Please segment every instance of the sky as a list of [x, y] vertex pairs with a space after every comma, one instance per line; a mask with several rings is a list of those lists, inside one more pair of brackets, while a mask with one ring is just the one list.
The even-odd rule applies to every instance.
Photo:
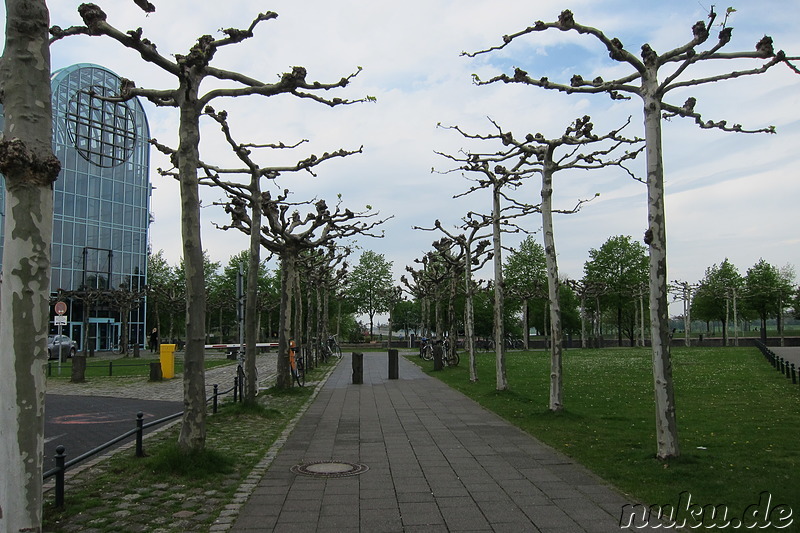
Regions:
[[[263, 166], [284, 164], [340, 148], [364, 152], [324, 163], [311, 174], [286, 174], [264, 188], [292, 190], [295, 202], [319, 198], [358, 211], [370, 206], [388, 219], [381, 239], [359, 238], [355, 245], [385, 255], [398, 279], [442, 234], [412, 229], [416, 226], [431, 227], [436, 219], [453, 232], [469, 211], [488, 213], [492, 205], [489, 190], [454, 199], [472, 185], [443, 154], [490, 147], [472, 144], [448, 127], [457, 125], [470, 133], [491, 134], [491, 120], [520, 136], [530, 132], [557, 138], [575, 118], [590, 114], [599, 133], [618, 128], [631, 116], [627, 134], [643, 136], [641, 100], [613, 101], [605, 95], [570, 95], [519, 84], [474, 85], [472, 75], [485, 79], [521, 67], [533, 76], [568, 83], [573, 74], [610, 79], [630, 72], [628, 65], [614, 63], [595, 38], [554, 30], [526, 35], [500, 51], [471, 58], [460, 55], [500, 44], [503, 35], [517, 32], [539, 20], [554, 21], [563, 9], [572, 9], [576, 20], [620, 39], [633, 54], [646, 42], [660, 53], [690, 41], [692, 24], [706, 18], [710, 4], [694, 0], [533, 0], [407, 0], [403, 2], [352, 0], [307, 0], [153, 1], [157, 11], [147, 16], [129, 0], [100, 1], [109, 23], [124, 31], [140, 27], [162, 54], [185, 54], [201, 34], [220, 36], [220, 28], [246, 28], [259, 11], [276, 11], [279, 18], [258, 24], [253, 39], [219, 50], [212, 65], [270, 82], [297, 65], [306, 67], [309, 80], [330, 83], [361, 69], [350, 85], [325, 96], [355, 99], [371, 96], [377, 101], [332, 108], [289, 95], [214, 100], [214, 108], [228, 111], [233, 134], [240, 142], [289, 144], [307, 140], [294, 150], [258, 151], [253, 157]], [[757, 128], [775, 125], [778, 135], [735, 134], [701, 129], [685, 118], [663, 122], [669, 280], [698, 282], [708, 267], [727, 258], [743, 273], [761, 258], [776, 266], [800, 266], [800, 228], [797, 205], [800, 191], [796, 161], [800, 139], [800, 77], [781, 65], [764, 74], [674, 92], [667, 101], [680, 106], [690, 95], [697, 98], [696, 110], [706, 118]], [[555, 236], [561, 275], [580, 279], [590, 251], [616, 235], [629, 235], [641, 242], [647, 223], [645, 186], [619, 170], [563, 172], [555, 176], [555, 207], [564, 209], [600, 193], [578, 213], [556, 217]], [[800, 55], [800, 2], [765, 0], [741, 3], [726, 24], [735, 28], [727, 51], [751, 50], [765, 33], [790, 55]], [[98, 63], [146, 88], [174, 88], [174, 79], [109, 38], [78, 36], [59, 41], [51, 47], [53, 69], [77, 63]], [[152, 150], [151, 246], [175, 265], [181, 258], [178, 184], [155, 171], [170, 165], [161, 154]], [[248, 246], [247, 235], [215, 228], [229, 221], [221, 208], [212, 204], [224, 198], [218, 190], [204, 189], [202, 243], [212, 259], [223, 263]], [[144, 103], [152, 137], [165, 144], [177, 146], [177, 110]], [[209, 119], [202, 126], [201, 158], [210, 164], [237, 166], [218, 129]], [[65, 27], [81, 24], [75, 2], [50, 2], [51, 23]], [[686, 74], [694, 77], [753, 67], [754, 63], [728, 61], [699, 66]], [[532, 178], [512, 194], [521, 201], [538, 204], [540, 183]], [[540, 230], [541, 220], [536, 213], [520, 222], [529, 231]], [[506, 235], [504, 245], [515, 247], [525, 235]], [[630, 167], [640, 177], [644, 177], [644, 157]], [[726, 6], [718, 6], [720, 24]], [[215, 88], [211, 80], [202, 89]]]

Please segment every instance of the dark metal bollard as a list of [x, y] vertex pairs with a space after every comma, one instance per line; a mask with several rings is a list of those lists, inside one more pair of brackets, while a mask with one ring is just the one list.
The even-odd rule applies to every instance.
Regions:
[[233, 403], [237, 403], [238, 394], [239, 382], [238, 376], [234, 378], [234, 386], [233, 391], [234, 395], [233, 399]]
[[136, 449], [135, 453], [136, 457], [144, 457], [143, 444], [143, 412], [137, 412], [136, 430], [137, 428], [136, 437]]
[[791, 376], [792, 382], [793, 384], [797, 384], [797, 380], [796, 369], [794, 362], [791, 366]]
[[154, 382], [158, 381], [162, 381], [163, 377], [162, 368], [160, 362], [152, 362], [149, 364], [150, 372], [149, 381]]
[[213, 400], [212, 402], [213, 408], [212, 412], [215, 414], [217, 413], [218, 403], [218, 385], [214, 383], [213, 388]]
[[434, 371], [438, 371], [443, 369], [443, 347], [442, 343], [438, 342], [439, 343], [434, 344], [433, 351]]
[[352, 384], [363, 384], [363, 353], [353, 352], [352, 355]]
[[64, 507], [64, 491], [65, 485], [64, 481], [65, 475], [65, 464], [66, 460], [65, 449], [64, 445], [59, 445], [56, 449], [55, 463], [58, 470], [55, 476], [55, 503], [56, 507]]
[[399, 379], [399, 354], [398, 350], [394, 349], [388, 349], [388, 379]]
[[109, 361], [109, 377], [113, 376], [113, 362], [111, 361]]
[[82, 355], [76, 355], [72, 358], [72, 362], [71, 375], [70, 382], [75, 383], [85, 383], [86, 360], [86, 356]]

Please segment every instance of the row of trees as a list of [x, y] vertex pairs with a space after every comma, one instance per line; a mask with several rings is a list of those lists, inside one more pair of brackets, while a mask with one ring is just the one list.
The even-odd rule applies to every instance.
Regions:
[[[383, 255], [368, 250], [361, 253], [356, 264], [349, 268], [347, 258], [351, 252], [348, 247], [323, 253], [302, 253], [297, 264], [299, 277], [296, 303], [303, 308], [303, 326], [294, 338], [298, 344], [307, 344], [318, 338], [325, 339], [329, 333], [354, 342], [363, 340], [365, 331], [372, 335], [375, 315], [390, 311], [391, 264]], [[240, 343], [240, 324], [241, 310], [251, 294], [255, 294], [254, 304], [257, 326], [256, 341], [261, 342], [278, 338], [282, 279], [282, 270], [274, 261], [264, 260], [260, 262], [257, 275], [257, 293], [246, 292], [241, 281], [248, 278], [249, 255], [246, 249], [223, 263], [204, 258], [207, 309], [207, 343]], [[184, 311], [186, 306], [183, 262], [171, 266], [161, 250], [149, 256], [148, 311], [148, 324], [157, 328], [164, 339], [182, 339], [185, 335]], [[370, 323], [361, 325], [357, 320], [360, 315], [366, 316]], [[310, 326], [312, 335], [305, 333]]]
[[[647, 255], [645, 247], [628, 236], [612, 236], [598, 248], [590, 249], [582, 279], [561, 279], [559, 302], [564, 334], [579, 340], [582, 347], [598, 346], [602, 338], [615, 338], [619, 346], [643, 346], [649, 339], [647, 297]], [[800, 318], [800, 288], [794, 284], [794, 269], [789, 265], [779, 268], [761, 259], [742, 275], [726, 258], [721, 264], [708, 267], [704, 278], [694, 283], [674, 282], [669, 285], [675, 302], [689, 298], [684, 314], [672, 315], [672, 330], [683, 329], [687, 342], [701, 333], [713, 333], [720, 324], [723, 344], [728, 345], [728, 335], [734, 321], [750, 330], [752, 320], [759, 320], [764, 335], [767, 320], [775, 320], [780, 334], [784, 319], [791, 314]], [[551, 333], [544, 247], [529, 235], [517, 248], [510, 248], [503, 266], [505, 288], [504, 327], [510, 336], [521, 337], [527, 349], [530, 330], [549, 338]], [[395, 331], [415, 331], [427, 335], [448, 333], [453, 323], [460, 336], [465, 333], [465, 291], [461, 284], [454, 299], [449, 288], [453, 279], [459, 280], [460, 271], [439, 279], [432, 291], [425, 293], [434, 303], [424, 306], [423, 297], [401, 302], [394, 307]], [[485, 294], [492, 290], [492, 284], [475, 283], [474, 314], [474, 334], [479, 337], [492, 337], [493, 300]], [[426, 268], [435, 270], [436, 247], [427, 255]], [[454, 313], [435, 312], [452, 302]], [[684, 328], [675, 325], [684, 322]]]

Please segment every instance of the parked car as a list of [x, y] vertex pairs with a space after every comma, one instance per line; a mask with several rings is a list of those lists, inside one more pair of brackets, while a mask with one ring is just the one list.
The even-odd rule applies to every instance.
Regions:
[[67, 336], [63, 335], [50, 335], [48, 338], [48, 353], [49, 359], [59, 359], [59, 346], [62, 358], [66, 359], [74, 356], [77, 351], [77, 343]]

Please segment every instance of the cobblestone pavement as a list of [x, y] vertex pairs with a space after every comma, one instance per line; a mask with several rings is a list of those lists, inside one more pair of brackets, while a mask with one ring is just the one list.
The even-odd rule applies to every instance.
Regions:
[[[147, 376], [120, 377], [112, 379], [89, 379], [84, 383], [78, 384], [63, 380], [48, 380], [47, 394], [97, 396], [172, 401], [183, 401], [183, 382], [181, 374], [177, 373], [174, 379], [167, 379], [160, 382], [149, 382]], [[208, 398], [213, 392], [213, 384], [219, 385], [220, 392], [233, 386], [237, 365], [233, 364], [207, 369], [205, 378]], [[267, 353], [257, 355], [256, 362], [259, 388], [267, 388], [273, 385], [277, 371], [277, 353]], [[99, 356], [88, 360], [89, 365], [97, 362], [110, 360], [109, 356]], [[210, 354], [207, 358], [224, 358], [224, 355]], [[176, 363], [182, 355], [176, 356]]]

